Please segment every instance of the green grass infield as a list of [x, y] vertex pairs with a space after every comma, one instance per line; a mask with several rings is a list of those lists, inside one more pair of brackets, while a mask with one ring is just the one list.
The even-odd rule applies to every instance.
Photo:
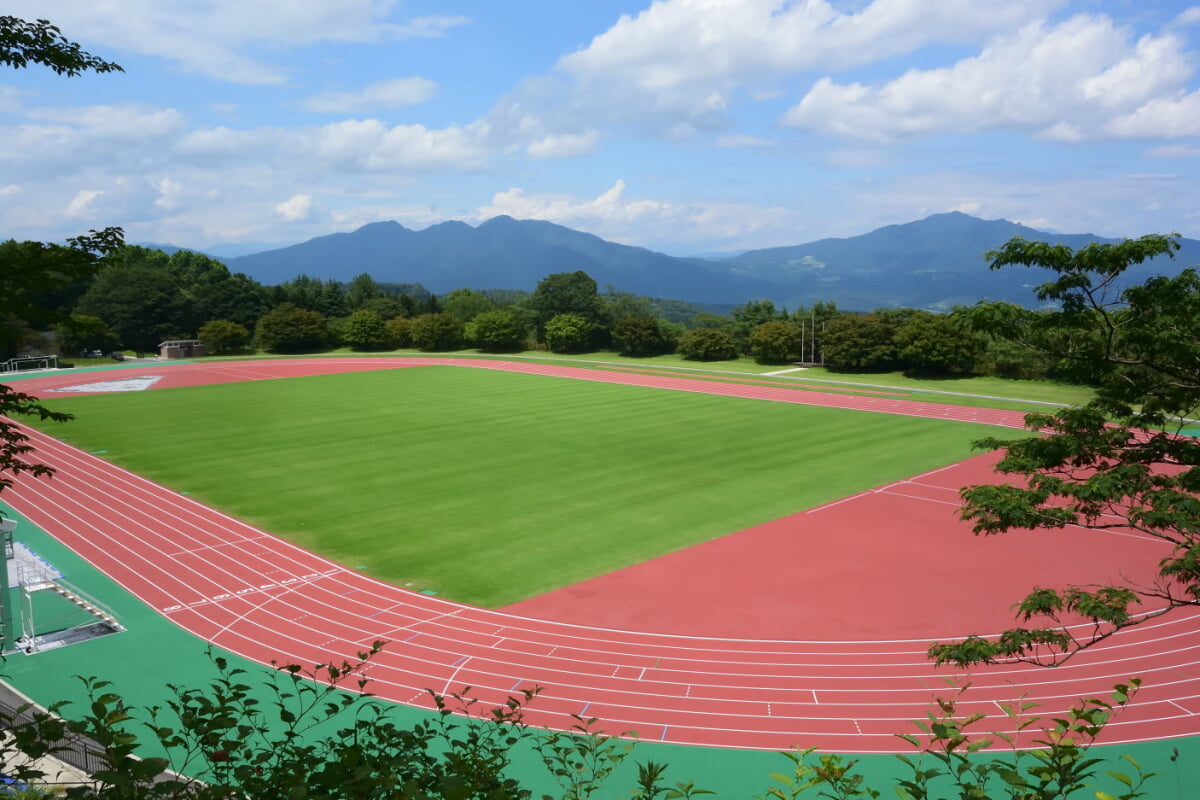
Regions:
[[68, 425], [44, 424], [44, 429], [88, 451], [107, 450], [103, 457], [349, 566], [393, 583], [494, 608], [970, 456], [970, 442], [994, 431], [986, 426], [453, 367], [413, 367], [394, 370], [47, 400], [47, 405], [77, 415]]

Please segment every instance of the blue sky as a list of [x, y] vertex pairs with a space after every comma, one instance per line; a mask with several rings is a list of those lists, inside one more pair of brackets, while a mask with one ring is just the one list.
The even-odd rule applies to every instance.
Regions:
[[952, 209], [1064, 231], [1116, 236], [1173, 231], [1200, 239], [1200, 5], [1150, 0], [808, 0], [584, 0], [574, 3], [540, 0], [5, 0], [6, 14], [48, 18], [91, 52], [122, 64], [127, 72], [66, 79], [40, 68], [0, 72], [0, 238], [59, 240], [104, 225], [123, 225], [129, 239], [204, 248], [231, 243], [289, 243], [390, 218], [416, 230], [449, 218], [477, 223], [498, 214], [552, 221], [618, 241], [679, 254], [746, 249], [850, 235]]

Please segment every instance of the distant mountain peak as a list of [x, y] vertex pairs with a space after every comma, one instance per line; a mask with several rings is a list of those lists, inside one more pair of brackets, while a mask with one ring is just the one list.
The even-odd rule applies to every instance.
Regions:
[[395, 220], [383, 220], [365, 224], [350, 233], [373, 232], [387, 230], [410, 230]]
[[[419, 283], [437, 294], [459, 288], [501, 288], [531, 290], [546, 274], [584, 270], [599, 283], [637, 294], [704, 303], [738, 304], [764, 297], [790, 308], [830, 299], [849, 311], [902, 306], [942, 309], [987, 298], [1032, 304], [1028, 273], [1016, 270], [988, 271], [984, 254], [1016, 236], [1060, 242], [1076, 248], [1100, 239], [1096, 236], [1047, 234], [1008, 220], [983, 220], [960, 211], [948, 211], [911, 222], [882, 227], [862, 235], [752, 251], [718, 261], [674, 257], [638, 247], [619, 244], [548, 221], [496, 216], [475, 226], [453, 219], [414, 232], [395, 221], [372, 222], [352, 232], [319, 237], [289, 247], [226, 260], [232, 270], [244, 272], [265, 283], [281, 283], [301, 273], [344, 282], [365, 271], [385, 283]], [[1185, 240], [1176, 269], [1200, 261], [1200, 242]], [[1157, 272], [1171, 267], [1155, 264], [1146, 267]]]

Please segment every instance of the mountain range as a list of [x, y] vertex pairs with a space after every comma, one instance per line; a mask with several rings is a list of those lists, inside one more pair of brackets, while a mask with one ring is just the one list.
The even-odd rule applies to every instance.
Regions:
[[[601, 285], [642, 295], [716, 304], [738, 304], [763, 297], [790, 308], [818, 300], [835, 301], [840, 308], [854, 310], [904, 306], [937, 309], [988, 299], [1034, 304], [1031, 287], [1046, 279], [1045, 273], [1015, 268], [989, 272], [984, 254], [1014, 237], [1063, 243], [1076, 248], [1092, 242], [1116, 241], [1088, 234], [1049, 233], [1005, 220], [983, 220], [955, 211], [846, 238], [829, 238], [791, 246], [753, 250], [722, 258], [675, 257], [643, 248], [619, 244], [549, 222], [499, 216], [475, 226], [452, 220], [415, 232], [394, 221], [371, 223], [351, 232], [318, 237], [296, 245], [224, 259], [232, 271], [243, 272], [265, 284], [277, 284], [302, 274], [345, 282], [366, 271], [381, 283], [418, 283], [439, 294], [458, 288], [531, 290], [548, 273], [584, 270]], [[1160, 259], [1129, 271], [1130, 282], [1200, 264], [1200, 241], [1183, 238], [1177, 260]]]

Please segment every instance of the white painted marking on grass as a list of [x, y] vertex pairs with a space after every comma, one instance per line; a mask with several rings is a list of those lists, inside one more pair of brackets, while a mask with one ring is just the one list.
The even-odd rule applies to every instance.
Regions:
[[45, 390], [49, 392], [64, 393], [121, 392], [143, 391], [148, 389], [160, 380], [163, 376], [137, 376], [128, 378], [94, 382], [50, 389]]

